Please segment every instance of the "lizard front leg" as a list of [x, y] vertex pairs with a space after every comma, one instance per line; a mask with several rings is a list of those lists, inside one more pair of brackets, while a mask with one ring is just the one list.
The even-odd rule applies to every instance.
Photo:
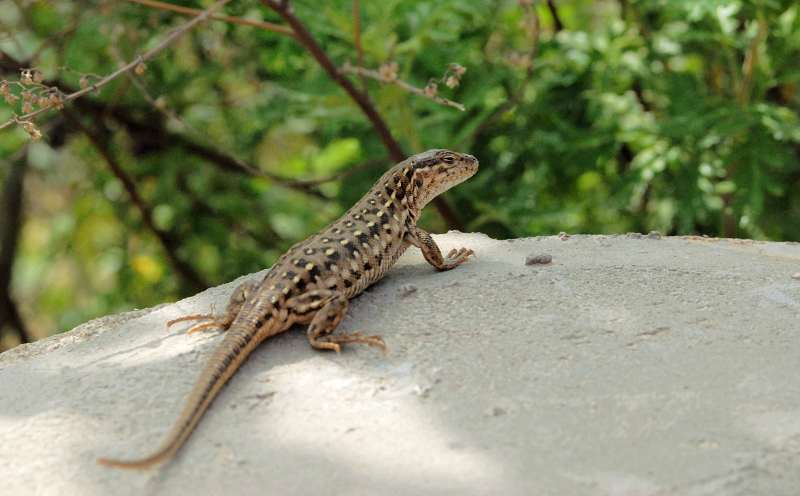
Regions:
[[411, 226], [407, 232], [406, 237], [407, 241], [421, 250], [425, 260], [439, 271], [444, 271], [452, 269], [465, 262], [470, 256], [474, 254], [473, 250], [465, 248], [454, 249], [449, 252], [446, 258], [442, 256], [440, 249], [429, 233], [415, 226]]
[[195, 320], [209, 320], [209, 322], [196, 324], [187, 330], [187, 334], [191, 334], [205, 329], [216, 328], [227, 330], [240, 310], [242, 306], [258, 285], [258, 281], [248, 281], [238, 286], [230, 298], [224, 314], [218, 316], [213, 314], [197, 314], [187, 315], [167, 322], [167, 328], [179, 322]]
[[308, 342], [315, 348], [333, 350], [340, 353], [342, 343], [361, 343], [380, 348], [385, 351], [386, 347], [383, 339], [379, 336], [366, 336], [358, 332], [343, 334], [332, 334], [345, 315], [348, 305], [348, 299], [339, 293], [325, 289], [318, 289], [290, 298], [285, 305], [296, 321], [308, 321], [308, 317], [313, 311], [314, 313], [307, 331]]

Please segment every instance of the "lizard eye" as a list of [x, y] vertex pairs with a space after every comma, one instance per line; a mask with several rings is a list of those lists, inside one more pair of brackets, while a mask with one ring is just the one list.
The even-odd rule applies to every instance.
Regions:
[[452, 164], [455, 162], [455, 158], [452, 154], [449, 154], [442, 156], [441, 161], [447, 164]]

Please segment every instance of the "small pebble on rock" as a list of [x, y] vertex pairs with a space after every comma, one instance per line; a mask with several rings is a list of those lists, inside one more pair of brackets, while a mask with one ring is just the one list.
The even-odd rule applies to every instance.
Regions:
[[558, 234], [558, 238], [563, 241], [568, 239], [571, 237], [565, 232], [561, 232]]
[[411, 284], [405, 284], [400, 287], [399, 290], [401, 297], [406, 297], [416, 292], [417, 291], [417, 287]]
[[650, 239], [661, 239], [662, 237], [661, 233], [659, 231], [653, 230], [654, 231], [650, 231], [647, 236]]
[[503, 408], [496, 406], [489, 411], [489, 415], [495, 417], [506, 415], [507, 411]]
[[800, 272], [796, 272], [798, 273], [794, 273], [792, 276], [793, 279], [800, 280]]
[[548, 264], [552, 262], [552, 256], [548, 254], [543, 254], [539, 255], [531, 255], [527, 256], [525, 260], [525, 264], [529, 266], [532, 265], [541, 265]]

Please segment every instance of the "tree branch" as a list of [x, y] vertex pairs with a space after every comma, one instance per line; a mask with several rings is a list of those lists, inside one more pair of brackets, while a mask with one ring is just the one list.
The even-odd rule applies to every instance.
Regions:
[[15, 116], [0, 126], [0, 130], [17, 123], [24, 123], [53, 108], [59, 108], [64, 104], [103, 87], [125, 73], [132, 70], [150, 59], [169, 46], [187, 31], [207, 19], [211, 13], [231, 0], [219, 0], [201, 14], [174, 30], [154, 47], [127, 64], [85, 88], [66, 95], [58, 95], [58, 102], [20, 116]]
[[554, 25], [554, 31], [557, 33], [564, 29], [564, 25], [561, 19], [556, 6], [554, 0], [547, 0], [547, 6], [550, 13], [553, 19]]
[[25, 173], [27, 168], [27, 146], [10, 161], [11, 162], [2, 197], [2, 210], [3, 214], [0, 218], [0, 296], [0, 330], [7, 324], [16, 329], [22, 342], [31, 342], [31, 337], [21, 317], [11, 296], [11, 285], [13, 269], [22, 221], [23, 186]]
[[433, 101], [437, 103], [457, 109], [463, 112], [465, 108], [463, 104], [439, 96], [429, 92], [425, 89], [416, 87], [400, 79], [386, 77], [378, 71], [373, 70], [362, 67], [355, 67], [347, 63], [345, 63], [341, 70], [347, 74], [356, 74], [362, 77], [366, 77], [388, 84], [393, 84], [411, 93]]
[[0, 328], [4, 320], [12, 327], [16, 329], [21, 343], [28, 343], [34, 341], [33, 337], [22, 319], [16, 303], [9, 294], [6, 294], [0, 303]]
[[242, 161], [238, 158], [213, 147], [197, 143], [181, 136], [177, 134], [173, 144], [180, 146], [187, 151], [212, 163], [224, 170], [249, 175], [256, 177], [263, 177], [272, 181], [281, 186], [301, 192], [322, 200], [331, 200], [320, 192], [316, 185], [305, 181], [286, 178], [277, 175], [264, 172], [247, 163]]
[[116, 160], [111, 152], [107, 137], [96, 130], [85, 126], [77, 116], [70, 110], [65, 110], [64, 114], [70, 123], [85, 134], [97, 151], [103, 158], [109, 168], [122, 184], [134, 205], [139, 211], [145, 225], [157, 238], [176, 272], [193, 291], [205, 290], [209, 285], [192, 266], [178, 256], [179, 242], [169, 233], [158, 228], [155, 224], [151, 208], [144, 200], [139, 193], [135, 183]]
[[[316, 187], [318, 183], [292, 179], [262, 171], [256, 167], [212, 146], [199, 143], [182, 134], [167, 131], [161, 120], [156, 119], [156, 112], [166, 117], [170, 116], [155, 105], [152, 98], [143, 86], [138, 86], [155, 112], [149, 112], [142, 118], [136, 118], [133, 114], [142, 110], [118, 105], [112, 105], [90, 98], [83, 98], [74, 102], [75, 107], [83, 114], [90, 114], [97, 120], [109, 117], [123, 126], [137, 141], [165, 148], [169, 146], [178, 146], [191, 153], [203, 158], [213, 165], [223, 170], [256, 177], [264, 177], [283, 187], [307, 194], [319, 199], [328, 200]], [[0, 73], [17, 73], [26, 67], [26, 63], [17, 60], [0, 49]], [[60, 80], [44, 81], [47, 86], [57, 87], [67, 91], [72, 91], [69, 85]]]
[[737, 92], [737, 102], [744, 107], [748, 104], [751, 98], [751, 93], [754, 70], [758, 62], [758, 51], [760, 46], [768, 35], [769, 27], [766, 21], [763, 17], [759, 16], [757, 23], [758, 28], [756, 34], [750, 43], [746, 51], [742, 71], [741, 83]]
[[339, 180], [343, 180], [355, 173], [381, 165], [385, 165], [392, 162], [388, 157], [379, 157], [366, 160], [359, 164], [348, 168], [340, 172], [319, 178], [292, 180], [296, 185], [313, 186]]
[[[353, 34], [354, 42], [354, 46], [356, 50], [356, 55], [357, 65], [364, 68], [364, 55], [361, 40], [361, 15], [360, 0], [352, 0]], [[360, 79], [363, 92], [367, 92], [367, 83], [365, 77], [361, 75]]]
[[256, 167], [234, 156], [211, 145], [199, 143], [184, 135], [166, 130], [160, 121], [153, 121], [154, 113], [148, 114], [147, 119], [138, 119], [132, 115], [129, 109], [118, 106], [109, 106], [105, 103], [89, 99], [83, 99], [75, 103], [76, 107], [84, 113], [93, 115], [95, 119], [101, 119], [109, 117], [126, 128], [129, 133], [139, 141], [162, 148], [177, 146], [192, 154], [204, 159], [221, 170], [254, 177], [263, 177], [282, 187], [301, 192], [322, 200], [329, 200], [314, 185], [262, 171]]
[[399, 144], [393, 136], [385, 123], [365, 94], [359, 91], [338, 69], [301, 21], [294, 15], [293, 10], [285, 0], [261, 0], [262, 3], [271, 8], [283, 18], [292, 29], [298, 42], [311, 54], [332, 80], [342, 87], [360, 108], [370, 121], [394, 161], [399, 162], [405, 159], [405, 154]]
[[[322, 200], [330, 200], [312, 182], [287, 178], [261, 170], [234, 156], [211, 145], [201, 144], [182, 134], [168, 131], [161, 120], [155, 119], [157, 113], [165, 117], [178, 118], [177, 115], [173, 116], [156, 106], [154, 100], [147, 90], [135, 76], [128, 73], [155, 112], [150, 112], [143, 118], [138, 118], [133, 115], [139, 109], [108, 104], [89, 98], [83, 98], [74, 102], [75, 107], [83, 114], [91, 114], [98, 120], [109, 117], [125, 127], [135, 141], [165, 148], [169, 146], [179, 146], [188, 152], [203, 158], [213, 165], [225, 171], [265, 178], [282, 187], [298, 191]], [[0, 49], [0, 73], [16, 73], [25, 68], [26, 64], [17, 60]], [[45, 81], [44, 84], [66, 89], [70, 88], [69, 84], [57, 79], [52, 81]]]
[[[294, 37], [294, 32], [290, 29], [280, 25], [263, 21], [259, 21], [238, 17], [224, 15], [212, 14], [208, 18], [229, 23], [249, 26], [262, 29], [287, 36]], [[184, 15], [191, 15], [195, 16], [203, 14], [203, 10], [191, 8], [154, 0], [126, 0], [129, 2], [140, 4], [151, 8], [175, 12]]]
[[526, 73], [521, 83], [505, 102], [500, 105], [467, 136], [458, 143], [461, 145], [468, 140], [474, 141], [479, 136], [489, 127], [495, 123], [501, 116], [515, 107], [521, 102], [528, 84], [532, 81], [535, 71], [535, 63], [539, 48], [541, 28], [541, 24], [540, 19], [535, 9], [528, 2], [519, 2], [522, 8], [526, 19], [526, 28], [530, 37], [530, 47], [528, 52], [525, 57], [526, 61]]
[[264, 247], [268, 247], [273, 246], [284, 241], [282, 237], [275, 231], [269, 223], [265, 222], [259, 225], [258, 229], [252, 229], [242, 221], [247, 219], [230, 218], [232, 216], [226, 216], [216, 208], [205, 202], [192, 190], [188, 183], [186, 174], [179, 174], [176, 181], [178, 189], [188, 198], [191, 203], [191, 211], [198, 215], [204, 215], [212, 218], [219, 222], [223, 222], [230, 230], [233, 233], [249, 237]]
[[[295, 15], [287, 0], [261, 0], [262, 4], [272, 9], [281, 16], [292, 29], [298, 42], [310, 53], [331, 79], [341, 87], [359, 107], [371, 123], [390, 156], [396, 163], [405, 159], [406, 155], [382, 118], [370, 101], [367, 95], [355, 88], [351, 81], [338, 69], [301, 21]], [[450, 228], [464, 230], [463, 226], [445, 200], [440, 195], [433, 202], [438, 211]]]

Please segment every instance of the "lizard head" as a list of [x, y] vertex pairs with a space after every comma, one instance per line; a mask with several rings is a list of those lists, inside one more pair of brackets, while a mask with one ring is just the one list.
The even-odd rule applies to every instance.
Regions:
[[413, 171], [409, 187], [411, 191], [410, 195], [413, 199], [415, 207], [420, 210], [435, 197], [472, 176], [477, 172], [479, 165], [478, 161], [474, 156], [443, 149], [433, 149], [409, 157], [401, 166], [410, 167]]

